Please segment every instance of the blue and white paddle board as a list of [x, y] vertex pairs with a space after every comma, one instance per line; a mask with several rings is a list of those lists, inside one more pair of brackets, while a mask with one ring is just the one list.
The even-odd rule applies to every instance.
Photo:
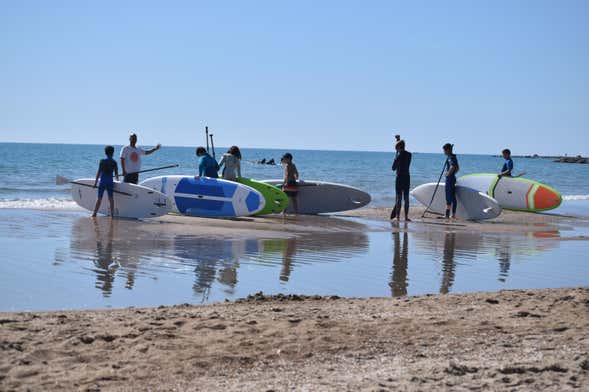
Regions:
[[199, 177], [176, 175], [172, 176], [162, 176], [150, 178], [143, 181], [141, 185], [155, 190], [164, 194], [171, 200], [173, 209], [181, 214], [202, 217], [232, 217], [253, 215], [265, 208], [265, 200], [261, 193], [251, 187], [231, 181], [206, 177]]

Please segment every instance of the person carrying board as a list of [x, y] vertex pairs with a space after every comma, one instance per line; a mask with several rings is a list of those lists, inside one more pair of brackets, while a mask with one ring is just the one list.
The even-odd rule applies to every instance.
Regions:
[[395, 144], [396, 153], [394, 161], [391, 169], [396, 172], [395, 190], [396, 192], [396, 203], [391, 214], [390, 219], [400, 220], [401, 205], [404, 198], [404, 207], [405, 221], [410, 221], [408, 216], [409, 210], [410, 173], [409, 168], [411, 163], [412, 155], [411, 153], [405, 150], [405, 140], [400, 140]]
[[457, 202], [456, 193], [456, 174], [459, 170], [459, 167], [457, 157], [453, 152], [453, 144], [447, 143], [443, 146], [444, 154], [447, 156], [445, 166], [445, 185], [446, 207], [445, 217], [450, 219], [450, 210], [452, 213], [452, 218], [456, 217]]
[[99, 167], [97, 171], [95, 181], [93, 186], [96, 187], [99, 180], [97, 200], [95, 206], [92, 217], [96, 217], [98, 210], [100, 207], [105, 190], [106, 190], [109, 198], [110, 213], [111, 217], [114, 217], [114, 208], [115, 210], [113, 193], [114, 189], [113, 174], [118, 182], [119, 178], [117, 162], [112, 158], [114, 153], [114, 147], [109, 145], [105, 147], [105, 153], [107, 157], [99, 161]]
[[500, 173], [498, 175], [500, 178], [504, 176], [507, 176], [511, 178], [514, 165], [511, 157], [511, 153], [509, 149], [504, 149], [502, 152], [503, 157], [505, 161], [502, 168]]
[[227, 180], [234, 181], [241, 177], [241, 152], [237, 146], [231, 146], [228, 150], [223, 156], [221, 160], [218, 164], [219, 169], [223, 166], [222, 174], [222, 178]]
[[209, 155], [204, 147], [198, 147], [196, 150], [196, 155], [198, 158], [197, 167], [198, 165], [198, 178], [203, 176], [213, 178], [218, 178], [218, 173], [219, 167], [215, 159]]
[[[285, 153], [281, 159], [281, 162], [284, 168], [283, 183], [282, 189], [289, 199], [289, 201], [293, 207], [294, 213], [298, 215], [298, 200], [297, 202], [298, 188], [297, 182], [299, 179], [299, 174], [295, 164], [293, 162], [293, 156], [289, 153]], [[282, 215], [286, 215], [285, 209]]]
[[122, 170], [124, 178], [124, 182], [129, 183], [137, 184], [139, 179], [139, 172], [141, 169], [141, 155], [148, 155], [160, 149], [162, 145], [158, 143], [154, 148], [146, 150], [136, 146], [137, 140], [137, 135], [134, 133], [130, 133], [129, 140], [130, 144], [124, 147], [121, 151], [120, 155]]

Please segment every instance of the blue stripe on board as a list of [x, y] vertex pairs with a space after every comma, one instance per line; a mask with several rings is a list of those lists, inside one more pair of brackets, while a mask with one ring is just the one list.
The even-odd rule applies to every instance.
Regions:
[[181, 179], [176, 188], [175, 192], [180, 193], [210, 196], [232, 198], [237, 186], [233, 184], [220, 182], [214, 179], [202, 178], [195, 179], [195, 178], [186, 177]]
[[231, 217], [236, 216], [236, 214], [231, 201], [223, 201], [180, 197], [176, 196], [175, 199], [176, 205], [180, 213], [190, 215], [206, 217]]
[[257, 210], [258, 210], [259, 207], [261, 202], [259, 195], [253, 192], [250, 192], [246, 199], [246, 205], [247, 207], [249, 212], [253, 212]]

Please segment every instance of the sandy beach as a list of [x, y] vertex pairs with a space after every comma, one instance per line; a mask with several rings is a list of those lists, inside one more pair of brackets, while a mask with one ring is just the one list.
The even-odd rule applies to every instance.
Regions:
[[261, 391], [308, 390], [582, 390], [589, 385], [589, 287], [580, 288], [425, 296], [388, 299], [347, 299], [334, 297], [266, 296], [259, 294], [235, 302], [201, 306], [181, 305], [159, 308], [63, 312], [48, 312], [0, 314], [1, 347], [0, 372], [0, 390], [204, 390]]

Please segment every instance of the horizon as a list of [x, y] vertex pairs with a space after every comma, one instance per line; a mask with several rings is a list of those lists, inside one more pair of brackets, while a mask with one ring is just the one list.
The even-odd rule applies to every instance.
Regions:
[[2, 61], [0, 65], [0, 105], [4, 108], [0, 123], [0, 141], [43, 143], [47, 142], [103, 144], [137, 130], [140, 143], [187, 146], [207, 124], [216, 136], [218, 144], [311, 150], [356, 151], [393, 151], [393, 134], [400, 133], [412, 149], [435, 154], [447, 140], [471, 154], [491, 154], [509, 147], [516, 155], [589, 156], [589, 55], [588, 2], [580, 0], [557, 3], [547, 0], [476, 2], [453, 0], [446, 3], [378, 1], [368, 4], [328, 1], [319, 4], [304, 0], [291, 5], [270, 2], [210, 4], [179, 0], [169, 4], [131, 0], [122, 4], [110, 0], [86, 4], [67, 0], [56, 3], [34, 1], [4, 4], [0, 19]]

